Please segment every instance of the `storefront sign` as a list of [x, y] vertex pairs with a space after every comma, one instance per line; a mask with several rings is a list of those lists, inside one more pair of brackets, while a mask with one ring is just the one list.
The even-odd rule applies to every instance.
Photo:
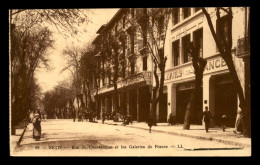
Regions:
[[205, 73], [218, 70], [218, 69], [222, 69], [227, 66], [226, 65], [226, 64], [224, 60], [220, 57], [216, 58], [208, 60], [207, 59], [207, 64], [205, 68], [205, 72], [204, 70]]
[[[194, 71], [194, 69], [191, 63], [190, 65], [182, 67], [182, 68], [175, 69], [170, 71], [166, 71], [165, 74], [165, 83], [178, 80], [194, 77], [195, 76]], [[205, 68], [204, 73], [205, 74], [217, 71], [219, 71], [227, 69], [227, 67], [225, 62], [219, 55], [218, 57], [207, 59], [207, 64]]]
[[189, 66], [182, 68], [181, 68], [177, 70], [172, 71], [165, 74], [165, 81], [168, 81], [177, 80], [190, 77], [194, 76], [194, 70], [192, 66], [193, 65], [189, 65]]
[[190, 82], [192, 83], [187, 83], [181, 84], [178, 86], [178, 90], [184, 90], [193, 89], [195, 86], [194, 82]]

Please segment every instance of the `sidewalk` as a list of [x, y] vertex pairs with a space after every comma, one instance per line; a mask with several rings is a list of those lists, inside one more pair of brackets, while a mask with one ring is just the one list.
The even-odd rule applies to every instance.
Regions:
[[15, 135], [10, 135], [10, 152], [13, 152], [19, 144], [21, 141], [23, 137], [22, 137], [24, 134], [27, 127], [27, 124], [25, 127], [24, 122], [20, 122], [16, 127], [15, 125]]
[[[174, 135], [182, 136], [200, 139], [207, 140], [217, 141], [222, 143], [236, 145], [244, 148], [245, 147], [251, 147], [251, 138], [246, 138], [245, 136], [244, 138], [242, 134], [234, 134], [233, 132], [234, 128], [226, 128], [226, 132], [223, 132], [222, 128], [218, 127], [214, 128], [210, 128], [208, 133], [206, 133], [205, 128], [201, 125], [192, 125], [190, 126], [190, 130], [183, 130], [183, 126], [182, 124], [176, 125], [168, 125], [168, 123], [157, 123], [157, 126], [153, 126], [152, 128], [152, 132], [157, 132], [166, 133]], [[131, 124], [124, 127], [129, 127], [146, 130], [148, 131], [149, 129], [147, 123], [143, 122], [133, 122], [132, 126]], [[123, 122], [114, 122], [111, 120], [107, 120], [106, 119], [105, 124], [121, 126]], [[97, 120], [99, 121], [97, 122], [102, 124], [102, 120]]]

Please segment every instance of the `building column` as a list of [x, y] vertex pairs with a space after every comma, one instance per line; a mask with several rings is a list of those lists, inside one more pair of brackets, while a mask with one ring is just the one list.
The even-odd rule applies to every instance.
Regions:
[[137, 101], [137, 121], [139, 121], [139, 88], [136, 89], [137, 93], [137, 99], [136, 97]]
[[101, 97], [100, 95], [99, 100], [100, 106], [99, 104], [100, 110], [100, 116], [102, 116], [103, 110], [102, 105], [103, 107], [102, 99], [102, 95]]
[[167, 116], [168, 118], [170, 113], [172, 113], [173, 116], [176, 116], [176, 91], [177, 85], [172, 83], [167, 86], [168, 92], [167, 101], [168, 99], [168, 107], [167, 112]]
[[180, 61], [180, 65], [184, 63], [184, 56], [182, 46], [182, 36], [180, 36], [179, 41], [179, 53]]
[[108, 112], [108, 99], [106, 95], [105, 98], [105, 107], [104, 108], [105, 112]]
[[180, 11], [179, 16], [180, 23], [183, 19], [183, 8], [180, 8], [179, 13]]
[[[213, 118], [215, 115], [215, 91], [214, 78], [211, 77], [211, 75], [204, 75], [203, 78], [203, 111], [205, 111], [205, 108], [207, 105], [212, 116]], [[215, 122], [214, 119], [214, 117], [211, 123], [213, 127]], [[204, 123], [202, 120], [202, 124], [204, 125]]]

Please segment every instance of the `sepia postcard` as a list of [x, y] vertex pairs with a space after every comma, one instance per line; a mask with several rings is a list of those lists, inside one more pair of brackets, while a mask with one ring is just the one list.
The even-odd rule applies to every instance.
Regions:
[[115, 157], [119, 156], [150, 157], [187, 157], [199, 157], [204, 156], [213, 157], [234, 156], [251, 157], [251, 94], [250, 61], [250, 7], [176, 7], [174, 8], [107, 8], [85, 9], [9, 9], [9, 104], [10, 156], [18, 157], [23, 156], [90, 156]]

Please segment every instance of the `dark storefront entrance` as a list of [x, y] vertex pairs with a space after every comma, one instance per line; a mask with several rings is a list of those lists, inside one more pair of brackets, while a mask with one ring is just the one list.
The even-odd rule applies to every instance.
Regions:
[[217, 76], [215, 79], [215, 121], [217, 126], [220, 126], [221, 124], [221, 116], [225, 114], [228, 118], [227, 125], [227, 127], [234, 127], [236, 118], [237, 108], [237, 95], [236, 93], [229, 74], [224, 74], [226, 75]]
[[122, 92], [121, 94], [120, 92], [120, 113], [124, 114], [122, 115], [127, 115], [127, 96], [126, 92]]
[[146, 87], [140, 87], [139, 90], [139, 121], [147, 121], [147, 118], [149, 114], [150, 108], [150, 95], [149, 86], [144, 86]]
[[129, 90], [129, 112], [132, 117], [133, 120], [137, 120], [137, 93], [136, 89], [131, 89], [133, 90]]
[[[176, 112], [177, 122], [183, 124], [187, 105], [190, 100], [191, 94], [193, 90], [195, 84], [190, 82], [188, 83], [181, 84], [177, 86], [176, 103]], [[198, 105], [198, 109], [195, 110], [191, 118], [191, 123], [194, 124], [202, 124], [202, 98], [202, 87], [201, 89], [201, 97], [199, 98]]]
[[[167, 93], [163, 93], [161, 100], [159, 104], [159, 122], [167, 122]], [[164, 91], [168, 92], [167, 91], [167, 87], [164, 87]]]

